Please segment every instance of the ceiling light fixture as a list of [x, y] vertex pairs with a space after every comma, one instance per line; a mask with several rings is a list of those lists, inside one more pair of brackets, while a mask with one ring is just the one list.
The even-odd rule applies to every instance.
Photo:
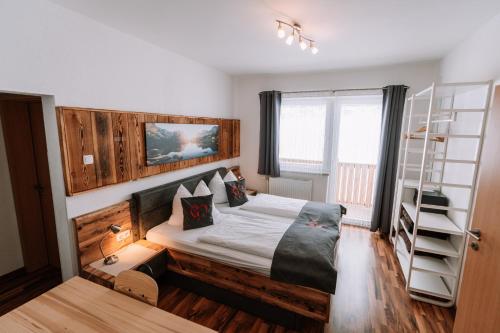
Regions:
[[278, 26], [277, 34], [278, 38], [282, 39], [283, 38], [285, 37], [286, 33], [281, 23], [279, 23]]
[[317, 54], [319, 52], [318, 48], [313, 44], [315, 43], [311, 41], [310, 44], [311, 51], [313, 55]]
[[310, 48], [312, 54], [317, 54], [319, 50], [315, 45], [315, 41], [302, 35], [302, 29], [300, 25], [295, 23], [293, 25], [283, 21], [277, 20], [276, 21], [278, 24], [277, 36], [281, 39], [285, 37], [286, 33], [284, 28], [287, 27], [291, 29], [291, 32], [285, 40], [286, 45], [292, 45], [295, 39], [298, 38], [300, 50], [304, 50]]
[[306, 42], [303, 38], [302, 35], [299, 39], [299, 45], [301, 49], [301, 50], [305, 50], [308, 46]]
[[293, 42], [295, 38], [295, 30], [292, 31], [292, 32], [287, 38], [285, 42], [288, 45], [292, 45]]

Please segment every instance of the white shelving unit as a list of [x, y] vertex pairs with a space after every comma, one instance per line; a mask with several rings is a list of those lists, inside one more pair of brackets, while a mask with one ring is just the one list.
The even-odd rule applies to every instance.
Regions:
[[[442, 306], [452, 306], [455, 302], [460, 275], [465, 244], [465, 231], [469, 224], [474, 200], [476, 180], [492, 88], [491, 82], [475, 82], [471, 83], [434, 84], [408, 98], [405, 107], [401, 137], [393, 215], [391, 227], [391, 240], [405, 279], [407, 292], [414, 299]], [[422, 191], [439, 191], [449, 199], [449, 206], [434, 205], [422, 203]], [[444, 210], [446, 214], [423, 212], [423, 208]], [[408, 227], [403, 220], [402, 210], [413, 223], [413, 227]], [[402, 236], [408, 237], [406, 243]]]

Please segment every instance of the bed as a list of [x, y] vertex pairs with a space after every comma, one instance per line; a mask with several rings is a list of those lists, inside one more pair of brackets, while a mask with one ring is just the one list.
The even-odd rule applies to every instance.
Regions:
[[[146, 238], [150, 241], [166, 246], [169, 252], [168, 269], [172, 272], [222, 288], [226, 289], [249, 298], [258, 300], [313, 319], [328, 322], [330, 310], [330, 293], [313, 288], [274, 280], [269, 277], [273, 259], [264, 253], [254, 254], [200, 241], [200, 236], [210, 230], [206, 228], [183, 231], [177, 227], [166, 224], [172, 210], [172, 201], [177, 189], [182, 183], [191, 193], [201, 179], [208, 183], [217, 171], [224, 177], [227, 169], [221, 168], [133, 194], [135, 205], [134, 223], [141, 239]], [[219, 205], [222, 217], [228, 221], [248, 218], [261, 219], [260, 223], [271, 222], [279, 231], [282, 225], [284, 231], [296, 220], [291, 216], [286, 217], [260, 213], [250, 210], [230, 208]], [[223, 225], [217, 223], [214, 227]]]

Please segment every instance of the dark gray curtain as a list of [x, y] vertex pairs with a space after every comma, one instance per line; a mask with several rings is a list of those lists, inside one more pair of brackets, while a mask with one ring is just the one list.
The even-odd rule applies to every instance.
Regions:
[[384, 234], [390, 234], [391, 216], [393, 205], [393, 199], [395, 191], [395, 184], [397, 172], [398, 152], [406, 92], [408, 87], [401, 85], [396, 86], [388, 86], [383, 89], [383, 99], [382, 122], [380, 149], [378, 163], [378, 168], [374, 202], [371, 224], [371, 231], [379, 231]]
[[260, 104], [260, 132], [259, 153], [258, 174], [274, 177], [280, 177], [279, 156], [279, 128], [281, 100], [281, 92], [277, 91], [265, 91], [260, 93], [259, 92]]

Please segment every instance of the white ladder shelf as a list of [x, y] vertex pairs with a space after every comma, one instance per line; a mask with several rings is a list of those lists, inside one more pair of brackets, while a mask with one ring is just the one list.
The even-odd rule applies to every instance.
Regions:
[[[442, 306], [451, 306], [455, 303], [466, 241], [466, 230], [470, 222], [471, 214], [475, 193], [475, 186], [492, 89], [492, 82], [484, 82], [441, 84], [434, 84], [408, 98], [405, 107], [399, 152], [397, 178], [390, 238], [405, 278], [407, 292], [414, 299]], [[422, 202], [423, 191], [439, 191], [449, 199], [448, 207]], [[422, 211], [422, 209], [437, 209], [447, 214]], [[412, 227], [405, 224], [405, 217], [413, 223]], [[456, 172], [461, 168], [470, 168], [466, 171]], [[472, 151], [465, 157], [467, 149]], [[447, 172], [451, 167], [453, 172]]]

